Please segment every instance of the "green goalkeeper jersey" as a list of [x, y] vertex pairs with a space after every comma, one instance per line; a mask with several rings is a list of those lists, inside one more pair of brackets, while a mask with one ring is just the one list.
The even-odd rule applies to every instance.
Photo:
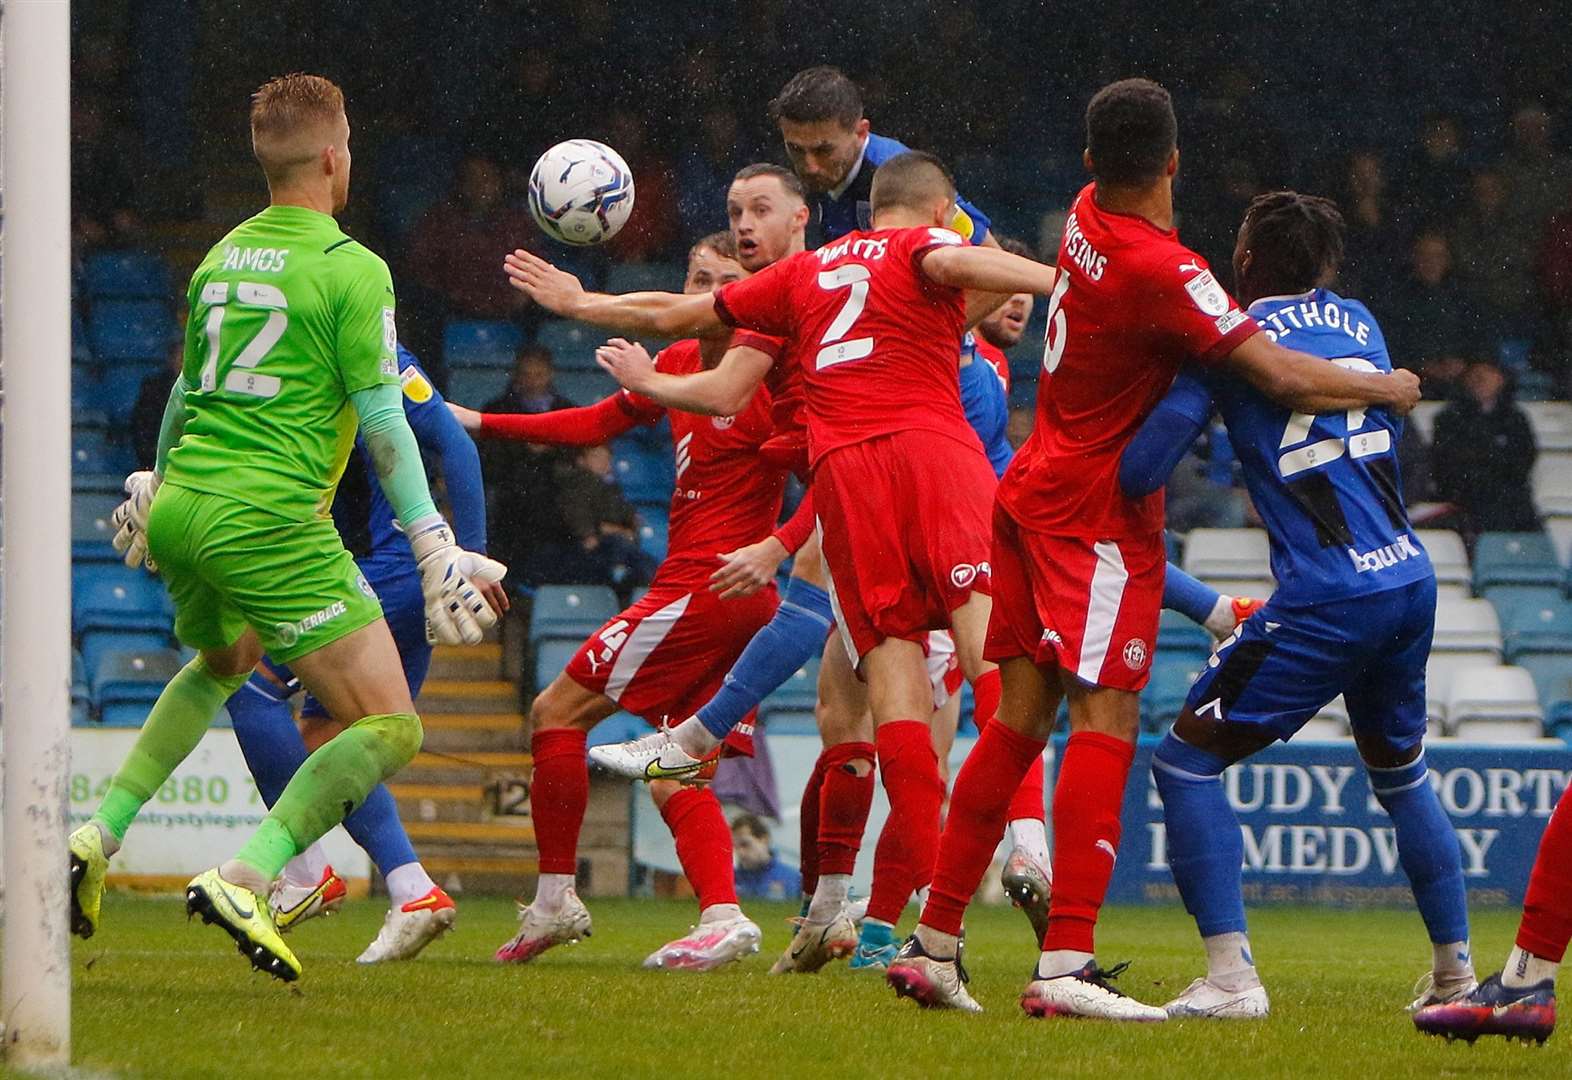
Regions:
[[349, 395], [381, 383], [398, 383], [394, 293], [385, 261], [344, 234], [332, 217], [299, 206], [271, 206], [235, 228], [209, 252], [190, 280], [183, 371], [187, 417], [183, 437], [168, 455], [165, 480], [183, 487], [224, 496], [298, 521], [326, 515], [355, 438], [358, 418]]

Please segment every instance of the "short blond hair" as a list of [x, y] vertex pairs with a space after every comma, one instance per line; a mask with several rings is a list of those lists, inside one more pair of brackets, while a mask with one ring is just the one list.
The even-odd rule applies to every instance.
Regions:
[[298, 136], [335, 123], [344, 112], [344, 97], [340, 88], [330, 80], [322, 76], [296, 72], [273, 78], [258, 88], [251, 98], [250, 121], [254, 153], [270, 180], [281, 177], [291, 169], [315, 156], [316, 149], [304, 150]]

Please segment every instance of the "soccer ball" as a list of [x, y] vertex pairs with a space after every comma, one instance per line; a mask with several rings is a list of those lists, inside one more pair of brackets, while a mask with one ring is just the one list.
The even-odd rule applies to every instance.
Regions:
[[626, 223], [634, 204], [634, 180], [624, 160], [608, 146], [591, 140], [575, 139], [562, 142], [548, 149], [534, 165], [529, 184], [529, 209], [542, 230], [557, 240], [570, 245], [593, 245], [613, 237]]

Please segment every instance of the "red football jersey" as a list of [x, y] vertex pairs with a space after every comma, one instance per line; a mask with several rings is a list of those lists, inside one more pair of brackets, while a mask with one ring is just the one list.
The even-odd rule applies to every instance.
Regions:
[[1002, 383], [1007, 396], [1011, 386], [1008, 359], [1000, 349], [983, 339], [980, 334], [974, 333], [974, 350], [977, 357], [987, 363]]
[[1096, 205], [1093, 183], [1078, 193], [1068, 218], [1057, 261], [1059, 276], [1048, 305], [1048, 324], [1032, 434], [1014, 458], [998, 489], [999, 504], [1024, 528], [1055, 535], [1111, 540], [1147, 535], [1163, 528], [1163, 492], [1135, 500], [1121, 495], [1117, 480], [1119, 457], [1186, 361], [1213, 362], [1260, 330], [1216, 280], [1205, 261], [1180, 243], [1175, 230], [1162, 230], [1142, 218], [1103, 210]]
[[806, 398], [810, 454], [815, 463], [833, 449], [903, 430], [924, 430], [949, 437], [981, 450], [977, 436], [967, 422], [959, 394], [958, 359], [965, 318], [964, 291], [933, 282], [921, 272], [920, 257], [937, 246], [966, 244], [959, 234], [944, 228], [904, 228], [851, 233], [817, 250], [793, 255], [749, 278], [723, 287], [716, 293], [715, 308], [724, 322], [786, 339], [787, 362], [802, 373]]
[[[774, 530], [781, 510], [786, 473], [761, 461], [758, 447], [773, 434], [770, 394], [761, 388], [742, 412], [729, 418], [671, 410], [643, 396], [622, 390], [624, 408], [644, 422], [654, 423], [664, 414], [670, 418], [676, 462], [676, 481], [670, 505], [668, 553], [652, 584], [697, 589], [708, 588], [710, 574], [720, 567], [716, 555], [762, 540]], [[698, 341], [692, 339], [675, 342], [655, 357], [657, 370], [676, 375], [692, 374], [704, 369]]]

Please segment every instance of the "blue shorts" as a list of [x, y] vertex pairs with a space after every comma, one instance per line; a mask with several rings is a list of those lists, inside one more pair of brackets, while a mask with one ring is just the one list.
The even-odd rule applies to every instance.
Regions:
[[1426, 731], [1425, 671], [1434, 627], [1436, 588], [1433, 577], [1373, 594], [1315, 604], [1283, 604], [1273, 597], [1215, 650], [1188, 694], [1187, 707], [1199, 716], [1213, 716], [1233, 724], [1259, 726], [1284, 742], [1338, 695], [1343, 693], [1355, 735], [1383, 735], [1396, 751], [1416, 746]]
[[[429, 671], [433, 649], [427, 639], [424, 603], [419, 576], [412, 564], [390, 564], [367, 559], [357, 563], [379, 599], [403, 666], [411, 698], [417, 698]], [[291, 694], [301, 688], [289, 667], [264, 659], [270, 670], [287, 685]], [[326, 710], [308, 693], [302, 708], [302, 716], [326, 716]]]

